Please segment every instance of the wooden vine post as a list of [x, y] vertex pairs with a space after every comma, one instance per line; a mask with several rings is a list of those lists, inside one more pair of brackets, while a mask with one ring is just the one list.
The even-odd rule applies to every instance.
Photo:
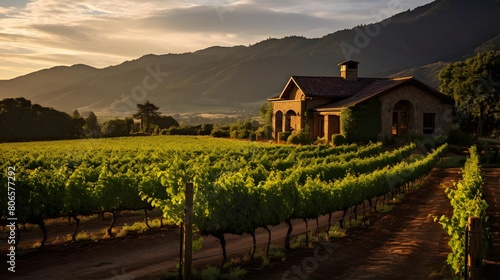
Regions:
[[192, 239], [193, 241], [192, 232], [193, 201], [193, 183], [187, 183], [185, 192], [186, 202], [186, 208], [184, 226], [184, 242], [183, 246], [184, 250], [183, 275], [184, 280], [192, 280]]
[[469, 249], [466, 256], [468, 269], [470, 273], [469, 272], [467, 276], [467, 269], [465, 279], [478, 280], [482, 279], [482, 259], [483, 255], [482, 248], [482, 226], [480, 217], [469, 217], [468, 222], [467, 228], [469, 240], [465, 240], [469, 243]]

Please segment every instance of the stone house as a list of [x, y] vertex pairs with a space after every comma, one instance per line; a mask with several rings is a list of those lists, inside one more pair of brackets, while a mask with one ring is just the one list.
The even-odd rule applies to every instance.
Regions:
[[268, 100], [273, 104], [273, 132], [276, 140], [279, 132], [290, 132], [309, 129], [309, 133], [312, 138], [323, 137], [330, 140], [333, 134], [343, 134], [351, 141], [379, 140], [393, 136], [397, 137], [412, 134], [433, 136], [440, 134], [446, 134], [451, 127], [453, 100], [449, 97], [418, 80], [413, 77], [393, 78], [358, 78], [358, 62], [348, 60], [337, 65], [340, 67], [340, 77], [308, 76], [292, 76], [287, 83], [279, 96]]

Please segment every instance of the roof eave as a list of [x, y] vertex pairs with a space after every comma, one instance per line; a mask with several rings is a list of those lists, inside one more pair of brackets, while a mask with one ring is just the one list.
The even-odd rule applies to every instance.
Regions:
[[346, 107], [337, 107], [335, 108], [325, 108], [313, 109], [312, 111], [321, 113], [322, 112], [341, 112], [342, 109]]
[[454, 99], [435, 89], [423, 82], [413, 77], [413, 79], [412, 80], [419, 84], [421, 86], [425, 88], [431, 92], [437, 97], [446, 102], [453, 105], [455, 103]]
[[292, 81], [294, 85], [303, 92], [304, 96], [306, 94], [300, 87], [296, 81], [294, 80], [294, 76], [291, 76], [288, 81], [286, 85], [280, 94], [278, 99], [280, 100], [283, 99], [283, 96], [285, 92], [289, 89], [290, 84], [291, 86]]
[[[385, 89], [381, 90], [375, 92], [369, 96], [362, 98], [356, 99], [339, 107], [321, 108], [314, 110], [321, 113], [320, 109], [321, 110], [325, 110], [323, 112], [329, 111], [336, 112], [332, 110], [336, 110], [340, 111], [343, 108], [348, 108], [364, 102], [366, 102], [373, 99], [386, 92], [404, 84], [405, 83], [415, 78], [411, 75], [410, 77], [406, 77], [394, 79], [395, 80], [404, 80], [402, 83], [395, 85]], [[356, 94], [352, 96], [353, 97], [357, 96], [356, 95]], [[348, 99], [352, 97], [349, 97], [345, 99]], [[338, 101], [338, 102], [342, 102], [342, 100]], [[329, 104], [325, 105], [323, 106], [329, 106], [327, 105]]]

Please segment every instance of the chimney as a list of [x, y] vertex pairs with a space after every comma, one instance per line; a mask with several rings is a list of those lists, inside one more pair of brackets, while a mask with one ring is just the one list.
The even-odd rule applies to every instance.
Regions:
[[338, 64], [340, 68], [340, 76], [346, 80], [353, 81], [357, 81], [358, 79], [358, 64], [360, 63], [355, 61], [349, 60], [343, 62]]

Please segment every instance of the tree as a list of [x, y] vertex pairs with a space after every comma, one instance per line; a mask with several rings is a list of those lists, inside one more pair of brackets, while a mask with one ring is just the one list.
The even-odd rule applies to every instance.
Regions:
[[264, 103], [260, 105], [259, 112], [260, 116], [264, 121], [264, 125], [272, 125], [273, 110], [273, 106], [271, 102], [267, 102], [269, 103]]
[[97, 117], [92, 111], [88, 114], [90, 115], [85, 119], [86, 124], [85, 129], [87, 130], [89, 138], [90, 137], [98, 137], [102, 136], [101, 129], [97, 119]]
[[159, 129], [167, 129], [173, 126], [179, 126], [179, 124], [173, 117], [169, 116], [158, 116], [153, 118], [152, 119], [152, 123], [158, 126]]
[[101, 130], [102, 133], [104, 137], [113, 137], [128, 136], [130, 133], [131, 129], [133, 125], [133, 119], [127, 118], [123, 120], [122, 119], [118, 119], [110, 120], [105, 123], [104, 124]]
[[73, 111], [72, 118], [76, 119], [80, 119], [81, 117], [81, 116], [78, 110], [76, 109]]
[[214, 124], [205, 123], [201, 125], [199, 131], [198, 129], [198, 134], [201, 135], [209, 135], [211, 134], [214, 127]]
[[[159, 107], [148, 101], [145, 102], [147, 103], [141, 104], [137, 104], [138, 111], [137, 113], [133, 115], [133, 117], [141, 120], [141, 130], [144, 132], [149, 132], [151, 122], [155, 117], [159, 117], [160, 113], [158, 111]], [[145, 120], [147, 125], [144, 129], [144, 124]]]
[[86, 122], [84, 118], [82, 118], [78, 110], [75, 109], [71, 117], [79, 129], [80, 133], [79, 134], [83, 136], [85, 135], [85, 130], [84, 128], [86, 124]]
[[482, 136], [485, 124], [492, 119], [495, 121], [494, 115], [500, 113], [500, 100], [499, 96], [500, 80], [500, 51], [489, 51], [480, 53], [473, 57], [466, 60], [447, 65], [439, 74], [440, 86], [440, 91], [450, 96], [455, 100], [457, 111], [463, 119], [470, 116], [476, 124], [476, 132], [478, 136]]
[[241, 122], [235, 123], [230, 126], [230, 136], [231, 138], [244, 139], [248, 139], [252, 134], [253, 133], [252, 128], [252, 124], [249, 120], [245, 122]]
[[263, 120], [265, 124], [256, 131], [257, 135], [261, 138], [270, 139], [272, 139], [272, 131], [273, 133], [272, 125], [273, 111], [273, 107], [272, 103], [268, 102], [269, 103], [264, 103], [260, 105], [259, 112], [260, 116]]
[[37, 104], [33, 104], [28, 100], [24, 98], [10, 98], [0, 101], [0, 141], [20, 141], [43, 140], [72, 139], [82, 137], [82, 127], [84, 123], [82, 119], [76, 119], [65, 113], [51, 108], [43, 107]]

